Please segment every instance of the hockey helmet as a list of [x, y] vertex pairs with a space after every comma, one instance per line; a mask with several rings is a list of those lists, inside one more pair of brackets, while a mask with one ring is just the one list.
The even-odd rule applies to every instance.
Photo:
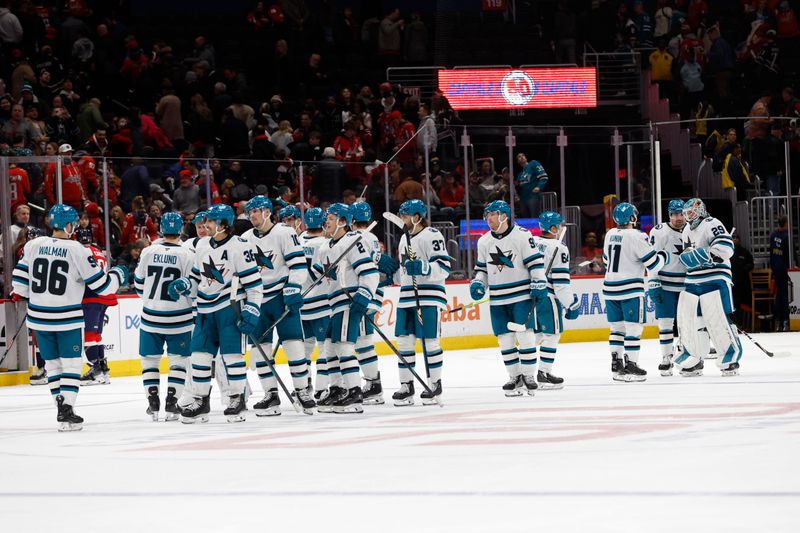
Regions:
[[173, 212], [167, 212], [162, 217], [160, 223], [160, 227], [162, 234], [166, 236], [171, 235], [169, 236], [179, 235], [183, 227], [183, 220], [179, 213]]
[[308, 229], [319, 229], [323, 226], [325, 218], [325, 214], [321, 208], [316, 207], [310, 208], [305, 211], [305, 224]]
[[615, 223], [621, 226], [631, 224], [635, 224], [638, 220], [638, 211], [635, 206], [627, 202], [621, 202], [613, 209], [612, 217]]
[[68, 224], [71, 224], [74, 230], [79, 220], [78, 212], [73, 207], [63, 204], [55, 204], [49, 211], [48, 215], [50, 226], [55, 229], [60, 230], [64, 230]]
[[351, 209], [346, 204], [342, 203], [334, 203], [329, 206], [327, 212], [328, 215], [333, 215], [340, 219], [344, 218], [346, 222], [346, 226], [351, 226], [353, 219], [353, 215]]
[[694, 229], [699, 225], [702, 220], [708, 216], [704, 202], [698, 198], [691, 198], [684, 204], [683, 211], [685, 217], [691, 228]]
[[500, 200], [495, 200], [486, 205], [484, 209], [484, 219], [486, 219], [487, 215], [492, 212], [497, 212], [506, 214], [507, 217], [510, 221], [511, 215], [511, 209], [508, 203], [504, 201]]
[[420, 200], [416, 199], [404, 201], [400, 206], [399, 211], [398, 211], [400, 215], [407, 215], [412, 216], [416, 214], [420, 216], [421, 218], [425, 218], [427, 211], [425, 203]]
[[681, 199], [674, 199], [669, 202], [668, 207], [668, 215], [683, 213], [684, 203]]
[[353, 215], [353, 220], [356, 222], [369, 222], [372, 218], [372, 211], [370, 205], [367, 203], [362, 201], [360, 202], [356, 202], [350, 205], [350, 209]]
[[215, 222], [226, 221], [227, 227], [231, 228], [235, 217], [233, 209], [228, 204], [215, 204], [208, 209], [206, 218]]
[[287, 205], [278, 211], [277, 218], [278, 222], [283, 222], [285, 218], [293, 217], [299, 219], [301, 216], [300, 210], [296, 206], [292, 205]]
[[550, 230], [553, 226], [560, 227], [563, 222], [563, 217], [559, 213], [551, 211], [540, 213], [539, 218], [539, 223], [540, 229], [544, 232], [550, 233]]
[[245, 212], [248, 213], [253, 210], [258, 209], [262, 210], [265, 209], [269, 209], [271, 213], [273, 209], [273, 204], [271, 200], [267, 197], [263, 195], [257, 195], [248, 201], [245, 207]]

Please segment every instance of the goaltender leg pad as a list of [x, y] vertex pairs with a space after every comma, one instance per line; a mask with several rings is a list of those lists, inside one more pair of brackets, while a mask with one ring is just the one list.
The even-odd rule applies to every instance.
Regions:
[[701, 325], [698, 315], [699, 297], [686, 291], [680, 294], [677, 313], [678, 331], [679, 338], [683, 348], [683, 352], [678, 355], [674, 360], [674, 364], [680, 368], [690, 368], [702, 361], [705, 355], [703, 351], [703, 343], [700, 338], [699, 331]]
[[741, 343], [730, 324], [726, 315], [723, 300], [725, 296], [722, 291], [714, 291], [703, 294], [699, 298], [703, 316], [709, 334], [719, 355], [717, 362], [718, 367], [726, 367], [730, 364], [739, 361], [742, 351]]

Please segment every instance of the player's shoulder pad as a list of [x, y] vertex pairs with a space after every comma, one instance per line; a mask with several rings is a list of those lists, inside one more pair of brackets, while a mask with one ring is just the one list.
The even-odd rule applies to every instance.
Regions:
[[437, 228], [429, 227], [426, 228], [427, 231], [436, 235], [440, 235], [441, 233]]
[[659, 223], [651, 229], [651, 232], [655, 230], [661, 230], [664, 226], [664, 224], [663, 223]]
[[238, 237], [237, 238], [238, 242], [248, 244], [250, 244], [249, 241], [241, 236], [240, 236]]
[[521, 232], [525, 233], [532, 236], [531, 231], [524, 227], [519, 225], [515, 225], [515, 229], [519, 232]]

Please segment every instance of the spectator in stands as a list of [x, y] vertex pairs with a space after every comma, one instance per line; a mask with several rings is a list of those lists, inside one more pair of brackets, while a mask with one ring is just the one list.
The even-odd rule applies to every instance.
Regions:
[[736, 145], [732, 153], [727, 155], [723, 165], [722, 176], [722, 188], [727, 191], [735, 186], [737, 193], [737, 201], [744, 201], [747, 199], [746, 190], [751, 186], [751, 181], [747, 165], [742, 158], [742, 149], [741, 145]]
[[581, 256], [591, 262], [589, 266], [589, 271], [594, 274], [598, 274], [603, 273], [605, 269], [602, 258], [603, 252], [602, 247], [598, 245], [598, 240], [595, 232], [589, 231], [584, 238], [584, 243], [581, 249]]
[[77, 123], [80, 130], [80, 139], [81, 143], [86, 142], [93, 133], [99, 129], [104, 129], [108, 128], [108, 124], [103, 119], [101, 112], [101, 102], [99, 98], [91, 98], [87, 103], [81, 106], [80, 111], [77, 117]]
[[730, 91], [730, 80], [732, 76], [734, 67], [734, 52], [730, 45], [721, 35], [719, 24], [716, 24], [708, 30], [708, 36], [712, 43], [708, 53], [708, 71], [714, 78], [717, 100], [718, 109], [727, 111], [729, 107], [729, 102], [731, 98]]
[[394, 199], [397, 205], [401, 204], [405, 201], [414, 199], [421, 200], [425, 200], [425, 195], [424, 188], [417, 177], [411, 174], [406, 174], [401, 183], [395, 188], [394, 195]]
[[11, 109], [10, 119], [2, 126], [2, 134], [6, 139], [11, 140], [18, 136], [22, 137], [24, 146], [33, 149], [36, 137], [41, 135], [37, 127], [25, 116], [24, 107], [20, 104], [14, 104]]
[[421, 132], [418, 134], [419, 142], [417, 143], [420, 151], [424, 151], [427, 147], [430, 157], [433, 157], [437, 150], [438, 140], [438, 134], [434, 118], [431, 113], [430, 108], [427, 104], [421, 103], [418, 112], [419, 123], [418, 130]]
[[688, 116], [689, 112], [696, 110], [699, 103], [703, 100], [704, 94], [704, 84], [702, 80], [702, 69], [700, 65], [697, 61], [697, 51], [693, 50], [690, 54], [689, 59], [681, 67], [680, 72], [684, 90], [683, 109], [683, 116]]
[[577, 18], [574, 10], [569, 5], [568, 0], [559, 0], [553, 23], [553, 33], [556, 41], [555, 46], [555, 53], [557, 62], [571, 64], [575, 64], [577, 60], [576, 54], [577, 22]]
[[146, 197], [150, 196], [150, 181], [147, 168], [144, 163], [143, 159], [136, 157], [131, 159], [131, 165], [123, 171], [121, 177], [120, 194], [118, 200], [120, 205], [127, 211], [131, 211], [131, 202], [136, 196]]
[[31, 188], [29, 176], [27, 171], [13, 163], [9, 163], [10, 206], [11, 210], [15, 210], [27, 203], [27, 199], [31, 192]]
[[649, 61], [651, 72], [651, 79], [659, 85], [659, 97], [673, 99], [673, 77], [672, 73], [674, 57], [666, 50], [666, 41], [663, 37], [656, 40], [657, 49], [649, 55]]
[[[72, 147], [68, 144], [64, 144], [59, 147], [58, 152], [61, 168], [62, 194], [61, 202], [71, 206], [80, 212], [88, 201], [87, 189], [85, 181], [76, 162], [72, 158]], [[48, 163], [45, 170], [45, 178], [44, 189], [49, 205], [57, 204], [56, 191], [57, 172], [56, 163]]]
[[316, 196], [318, 204], [327, 203], [332, 203], [340, 201], [342, 196], [342, 192], [346, 187], [348, 183], [348, 178], [342, 163], [336, 160], [336, 153], [333, 147], [328, 146], [324, 149], [321, 161], [314, 170], [312, 185], [313, 194]]
[[123, 246], [130, 244], [138, 240], [144, 239], [149, 243], [153, 241], [157, 238], [157, 230], [155, 225], [146, 211], [143, 196], [136, 196], [131, 203], [132, 211], [126, 215], [120, 242]]
[[337, 136], [333, 144], [337, 160], [345, 162], [345, 169], [352, 181], [359, 181], [363, 173], [362, 164], [360, 164], [364, 157], [364, 150], [361, 139], [356, 133], [356, 127], [353, 121], [349, 121], [344, 125], [344, 129], [341, 135]]
[[378, 38], [378, 52], [381, 57], [385, 67], [396, 66], [399, 62], [401, 50], [401, 32], [405, 25], [398, 8], [395, 8], [388, 13], [380, 23]]
[[278, 130], [277, 130], [270, 136], [269, 140], [274, 146], [274, 151], [283, 150], [289, 153], [288, 145], [293, 141], [293, 130], [291, 124], [288, 120], [282, 120], [279, 124]]
[[82, 146], [82, 150], [94, 157], [110, 157], [111, 155], [109, 143], [107, 137], [107, 133], [106, 129], [102, 128], [95, 131], [89, 138], [86, 143]]
[[191, 212], [197, 212], [200, 207], [200, 192], [199, 188], [194, 182], [190, 171], [185, 169], [180, 171], [179, 175], [180, 181], [180, 187], [176, 189], [173, 195], [173, 210], [184, 213]]
[[778, 220], [778, 226], [770, 236], [770, 266], [775, 284], [776, 295], [775, 300], [774, 314], [776, 323], [776, 331], [789, 331], [789, 271], [790, 263], [789, 248], [788, 219], [787, 215], [781, 215]]
[[636, 29], [636, 38], [639, 46], [647, 48], [653, 46], [653, 21], [651, 16], [645, 9], [642, 0], [635, 0], [633, 6], [633, 16], [631, 17]]
[[742, 327], [744, 326], [743, 307], [750, 309], [751, 301], [751, 284], [749, 275], [754, 267], [754, 262], [752, 254], [745, 248], [741, 244], [740, 238], [738, 233], [734, 233], [732, 237], [734, 244], [734, 253], [730, 260], [731, 262], [731, 273], [733, 280], [733, 297], [735, 320]]
[[519, 193], [522, 215], [528, 217], [538, 217], [540, 210], [540, 195], [548, 180], [548, 176], [542, 165], [538, 161], [534, 160], [528, 162], [526, 155], [521, 152], [517, 154], [516, 161], [521, 169], [515, 180], [516, 184], [519, 189]]
[[403, 37], [404, 38], [403, 57], [406, 63], [412, 65], [420, 65], [426, 63], [429, 57], [428, 46], [429, 39], [428, 32], [419, 12], [411, 12], [411, 21], [405, 29]]
[[123, 228], [125, 224], [125, 214], [122, 208], [118, 204], [111, 209], [109, 220], [110, 219], [110, 229], [112, 249], [112, 256], [118, 257], [121, 249], [121, 244], [120, 244]]
[[664, 38], [664, 42], [666, 42], [671, 31], [673, 12], [671, 5], [671, 0], [658, 0], [657, 4], [657, 8], [654, 15], [654, 25], [653, 36], [656, 40]]
[[463, 215], [463, 209], [465, 205], [464, 201], [465, 197], [465, 188], [457, 181], [452, 173], [446, 173], [441, 186], [438, 191], [438, 195], [442, 208], [442, 215], [453, 216], [458, 216]]
[[155, 113], [159, 120], [159, 125], [167, 137], [174, 145], [176, 141], [182, 141], [184, 138], [184, 129], [181, 108], [182, 102], [170, 85], [164, 90], [164, 94], [159, 101], [155, 109]]
[[135, 270], [138, 265], [142, 250], [150, 245], [150, 241], [146, 239], [139, 239], [127, 246], [125, 250], [120, 256], [114, 265], [123, 265], [127, 267], [129, 272], [129, 278], [128, 283], [132, 288], [133, 284], [133, 277]]
[[764, 156], [757, 171], [762, 175], [767, 189], [775, 196], [781, 195], [782, 188], [784, 188], [785, 166], [785, 148], [782, 129], [773, 124], [771, 130], [771, 134], [766, 140], [763, 152]]
[[23, 38], [23, 29], [17, 16], [9, 10], [10, 0], [3, 0], [0, 4], [0, 42], [5, 45], [14, 45], [22, 42]]
[[30, 221], [30, 208], [26, 205], [18, 205], [14, 211], [14, 222], [10, 227], [11, 237], [11, 241], [15, 242], [20, 232], [21, 232], [26, 228]]
[[220, 145], [219, 152], [219, 156], [225, 158], [239, 157], [243, 155], [249, 155], [250, 151], [249, 142], [249, 133], [246, 124], [242, 121], [236, 118], [232, 110], [230, 108], [223, 110], [222, 117], [222, 122], [219, 132]]

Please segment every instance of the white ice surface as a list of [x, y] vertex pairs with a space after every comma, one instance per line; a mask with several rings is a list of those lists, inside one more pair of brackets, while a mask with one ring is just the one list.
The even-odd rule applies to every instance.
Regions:
[[251, 411], [246, 423], [226, 424], [215, 391], [210, 423], [198, 425], [149, 421], [139, 378], [117, 378], [109, 385], [81, 389], [76, 411], [86, 419], [83, 432], [56, 433], [55, 411], [46, 387], [0, 387], [0, 531], [219, 532], [253, 530], [268, 532], [358, 531], [459, 532], [573, 531], [578, 532], [798, 532], [800, 523], [800, 333], [758, 336], [770, 348], [795, 351], [792, 357], [769, 359], [746, 341], [740, 377], [722, 378], [713, 361], [707, 361], [705, 376], [697, 378], [661, 377], [656, 370], [659, 358], [655, 341], [645, 341], [640, 362], [650, 373], [642, 384], [612, 383], [605, 343], [562, 344], [554, 372], [567, 380], [564, 391], [539, 391], [535, 397], [504, 398], [499, 386], [507, 379], [496, 348], [445, 353], [445, 406], [394, 408], [389, 397], [397, 386], [395, 359], [380, 357], [387, 406], [368, 406], [364, 415], [297, 415], [285, 401], [282, 417], [256, 418]]

